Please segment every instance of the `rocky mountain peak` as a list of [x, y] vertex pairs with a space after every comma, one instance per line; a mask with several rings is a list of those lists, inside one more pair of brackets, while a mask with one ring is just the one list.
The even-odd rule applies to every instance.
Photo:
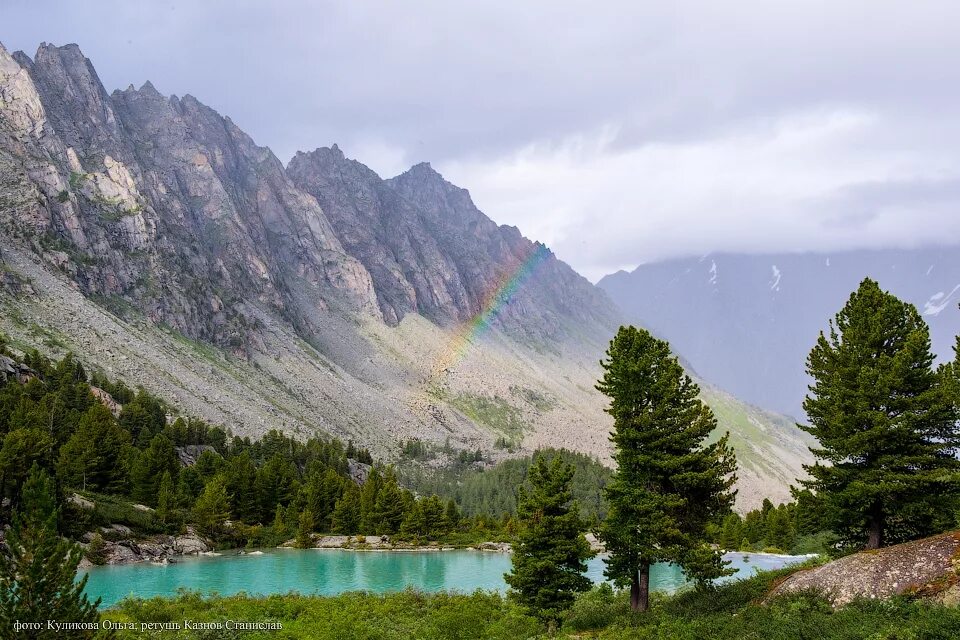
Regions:
[[345, 158], [338, 147], [296, 155], [287, 168], [296, 185], [315, 196], [331, 220], [348, 252], [361, 260], [372, 275], [381, 311], [388, 322], [397, 323], [408, 313], [419, 313], [444, 326], [465, 321], [482, 312], [493, 295], [535, 255], [539, 265], [526, 285], [491, 320], [501, 328], [527, 341], [558, 343], [571, 336], [574, 328], [557, 321], [569, 310], [558, 308], [574, 298], [589, 298], [592, 305], [583, 306], [582, 333], [600, 335], [610, 331], [617, 313], [610, 301], [542, 246], [523, 237], [515, 227], [500, 227], [478, 209], [467, 191], [448, 182], [428, 163], [419, 163], [395, 178], [384, 180], [361, 163]]

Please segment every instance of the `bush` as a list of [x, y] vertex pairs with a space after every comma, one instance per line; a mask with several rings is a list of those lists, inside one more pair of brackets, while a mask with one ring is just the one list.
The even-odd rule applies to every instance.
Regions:
[[106, 547], [104, 539], [99, 533], [95, 533], [90, 541], [86, 549], [85, 555], [90, 562], [95, 565], [102, 565], [106, 563]]
[[576, 631], [584, 631], [601, 629], [607, 626], [615, 618], [627, 616], [631, 613], [627, 591], [615, 592], [608, 583], [604, 583], [578, 596], [564, 619], [564, 628]]

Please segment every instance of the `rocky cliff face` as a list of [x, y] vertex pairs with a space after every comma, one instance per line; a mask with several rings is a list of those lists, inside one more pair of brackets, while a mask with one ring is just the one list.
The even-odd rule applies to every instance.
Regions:
[[282, 314], [288, 321], [309, 331], [318, 309], [339, 308], [378, 315], [371, 279], [361, 264], [346, 253], [316, 200], [293, 186], [278, 159], [267, 149], [258, 146], [231, 122], [191, 97], [164, 97], [150, 84], [107, 95], [89, 62], [75, 45], [60, 47], [42, 45], [34, 59], [0, 50], [0, 84], [3, 88], [2, 125], [8, 130], [0, 147], [8, 191], [21, 196], [1, 205], [0, 216], [8, 232], [30, 239], [49, 261], [68, 274], [86, 294], [101, 297], [114, 306], [133, 305], [155, 322], [172, 326], [186, 335], [239, 349], [251, 340], [251, 315], [244, 305], [261, 305]]
[[[348, 159], [336, 146], [295, 155], [287, 167], [293, 182], [316, 197], [335, 226], [347, 251], [361, 260], [372, 275], [380, 308], [386, 320], [394, 325], [409, 313], [418, 313], [446, 326], [467, 320], [497, 304], [499, 311], [491, 319], [498, 329], [540, 343], [587, 336], [606, 339], [617, 325], [618, 313], [608, 298], [544, 247], [523, 237], [516, 227], [499, 226], [476, 208], [468, 192], [447, 182], [428, 163], [419, 164], [399, 176], [385, 181], [360, 162]], [[527, 284], [499, 302], [497, 294], [508, 289], [515, 278]]]

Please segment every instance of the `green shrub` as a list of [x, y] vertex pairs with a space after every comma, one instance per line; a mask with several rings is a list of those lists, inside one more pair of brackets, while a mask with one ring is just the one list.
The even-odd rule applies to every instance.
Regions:
[[579, 595], [565, 617], [564, 628], [576, 631], [583, 631], [600, 629], [605, 627], [616, 618], [630, 616], [630, 610], [628, 593], [624, 591], [615, 592], [609, 584], [603, 583], [589, 591]]

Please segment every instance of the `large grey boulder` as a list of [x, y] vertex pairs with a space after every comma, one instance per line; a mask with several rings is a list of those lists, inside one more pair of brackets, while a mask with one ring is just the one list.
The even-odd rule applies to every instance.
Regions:
[[822, 594], [835, 606], [843, 606], [859, 598], [880, 599], [903, 594], [927, 596], [939, 599], [946, 597], [956, 598], [957, 594], [949, 595], [951, 586], [957, 584], [960, 565], [960, 532], [953, 532], [872, 551], [866, 551], [847, 556], [818, 567], [797, 571], [773, 589], [767, 598], [785, 594], [812, 591]]

